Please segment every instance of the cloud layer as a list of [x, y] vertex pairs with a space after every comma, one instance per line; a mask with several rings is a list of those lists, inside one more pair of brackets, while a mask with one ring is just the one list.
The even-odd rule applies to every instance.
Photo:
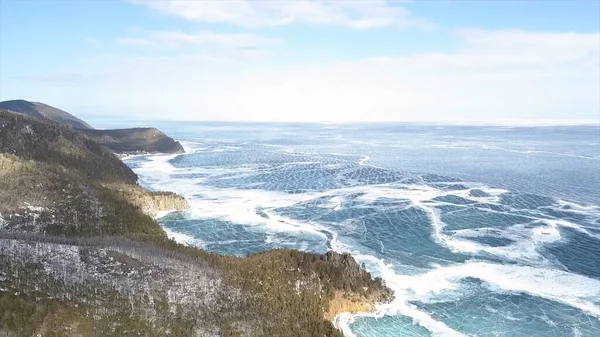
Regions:
[[[414, 43], [409, 31], [400, 32], [397, 27], [427, 28], [428, 23], [412, 16], [401, 3], [389, 1], [162, 1], [130, 0], [144, 6], [129, 6], [144, 10], [149, 9], [184, 19], [168, 29], [155, 25], [133, 29], [107, 40], [87, 39], [84, 44], [93, 50], [86, 59], [70, 60], [62, 70], [49, 70], [44, 74], [24, 69], [14, 78], [1, 77], [4, 98], [32, 97], [64, 108], [78, 107], [72, 111], [115, 112], [138, 117], [189, 120], [325, 121], [417, 121], [440, 122], [578, 119], [594, 119], [600, 122], [600, 32], [586, 33], [508, 29], [440, 29], [416, 33], [423, 38], [432, 37], [430, 45], [438, 47], [436, 52], [418, 52], [400, 48], [402, 43]], [[305, 25], [346, 27], [327, 31], [324, 37], [313, 43], [300, 28], [312, 32], [321, 31]], [[364, 47], [362, 43], [372, 46], [374, 50]]]
[[[401, 57], [381, 57], [350, 61], [337, 61], [301, 66], [270, 67], [267, 61], [257, 66], [236, 62], [215, 63], [200, 54], [182, 53], [159, 57], [116, 58], [103, 61], [105, 67], [88, 76], [63, 99], [71, 101], [77, 97], [112, 110], [123, 107], [149, 118], [161, 118], [166, 110], [170, 119], [203, 120], [320, 121], [442, 121], [589, 118], [599, 118], [600, 104], [600, 34], [533, 32], [517, 30], [458, 30], [455, 34], [459, 47], [455, 53], [424, 53]], [[238, 46], [257, 40], [237, 37], [221, 39], [211, 35], [167, 37], [182, 44], [215, 43]], [[89, 92], [92, 86], [94, 97], [87, 97], [77, 90]]]
[[407, 9], [399, 5], [397, 1], [374, 0], [362, 1], [327, 0], [262, 1], [246, 0], [208, 1], [164, 0], [160, 1], [152, 0], [130, 0], [130, 2], [144, 5], [154, 10], [167, 14], [183, 18], [187, 20], [201, 22], [226, 23], [246, 27], [257, 27], [280, 26], [292, 24], [303, 24], [348, 27], [358, 29], [364, 29], [393, 26], [404, 27], [418, 27], [428, 29], [433, 27], [432, 23], [423, 19], [413, 17]]
[[148, 37], [122, 37], [116, 38], [116, 42], [126, 44], [140, 46], [159, 46], [163, 47], [194, 46], [207, 45], [251, 49], [256, 49], [263, 46], [278, 44], [282, 42], [280, 39], [261, 37], [256, 35], [247, 33], [237, 34], [222, 34], [206, 31], [195, 33], [187, 33], [175, 31], [159, 31], [151, 33]]

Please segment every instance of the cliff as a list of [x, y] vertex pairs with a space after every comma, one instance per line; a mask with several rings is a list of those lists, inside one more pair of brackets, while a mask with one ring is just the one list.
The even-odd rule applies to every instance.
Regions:
[[324, 314], [324, 318], [329, 321], [333, 321], [337, 315], [344, 312], [355, 313], [370, 313], [375, 311], [375, 304], [387, 301], [390, 295], [389, 293], [381, 293], [377, 292], [365, 297], [366, 296], [357, 296], [351, 292], [337, 291], [329, 302], [327, 311]]
[[342, 336], [330, 322], [332, 313], [350, 308], [347, 304], [338, 305], [340, 297], [367, 304], [390, 299], [391, 293], [380, 279], [373, 279], [351, 256], [332, 252], [322, 255], [280, 249], [244, 257], [222, 256], [191, 247], [180, 245], [169, 239], [158, 223], [150, 216], [160, 211], [187, 208], [187, 201], [173, 193], [149, 192], [137, 185], [137, 176], [111, 152], [92, 139], [67, 126], [49, 121], [4, 111], [0, 113], [0, 335], [16, 336], [47, 335], [97, 336], [284, 336], [289, 337], [320, 336]]
[[159, 212], [184, 210], [189, 208], [189, 206], [186, 199], [181, 196], [171, 192], [161, 192], [163, 191], [154, 192], [148, 191], [136, 185], [118, 184], [110, 184], [105, 186], [114, 191], [120, 194], [131, 203], [141, 209], [143, 213], [155, 217]]

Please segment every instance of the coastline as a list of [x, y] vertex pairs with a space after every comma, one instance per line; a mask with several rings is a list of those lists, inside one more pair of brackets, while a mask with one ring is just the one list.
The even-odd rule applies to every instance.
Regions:
[[[358, 337], [351, 331], [350, 326], [357, 317], [379, 317], [383, 315], [377, 311], [376, 306], [390, 302], [394, 299], [394, 294], [387, 302], [383, 301], [373, 301], [372, 299], [346, 298], [346, 295], [353, 296], [343, 292], [336, 292], [335, 296], [329, 301], [329, 305], [337, 306], [339, 308], [332, 310], [324, 310], [323, 316], [328, 321], [339, 331], [346, 337]], [[185, 197], [179, 194], [175, 193], [178, 196], [184, 199], [188, 205], [187, 209], [174, 209], [158, 211], [151, 215], [154, 220], [158, 223], [169, 239], [189, 247], [204, 249], [201, 245], [197, 244], [198, 240], [187, 234], [173, 231], [163, 225], [160, 219], [172, 213], [177, 212], [185, 211], [190, 209], [189, 202]], [[127, 165], [126, 161], [137, 157], [152, 156], [156, 155], [159, 156], [172, 155], [172, 159], [190, 152], [189, 148], [184, 145], [185, 149], [185, 153], [176, 154], [156, 153], [116, 154], [123, 163]], [[331, 252], [342, 253], [332, 248]], [[144, 190], [149, 191], [146, 187], [140, 185]]]

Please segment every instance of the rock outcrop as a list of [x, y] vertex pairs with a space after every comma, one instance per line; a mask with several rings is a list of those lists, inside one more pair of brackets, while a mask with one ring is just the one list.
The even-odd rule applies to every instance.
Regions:
[[169, 211], [180, 211], [188, 209], [189, 205], [186, 199], [175, 193], [158, 191], [160, 192], [154, 192], [148, 191], [138, 186], [122, 184], [111, 184], [105, 186], [118, 193], [122, 193], [123, 197], [133, 204], [139, 207], [144, 213], [153, 217], [162, 212]]

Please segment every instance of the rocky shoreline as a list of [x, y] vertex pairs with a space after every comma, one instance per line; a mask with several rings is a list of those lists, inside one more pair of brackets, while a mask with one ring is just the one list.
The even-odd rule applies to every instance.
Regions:
[[[323, 318], [333, 323], [335, 327], [339, 329], [336, 322], [338, 315], [345, 313], [353, 314], [364, 313], [373, 313], [375, 310], [375, 305], [388, 302], [392, 300], [392, 294], [390, 289], [386, 288], [384, 290], [371, 293], [368, 297], [358, 296], [352, 292], [336, 291], [334, 295], [329, 301], [327, 308], [323, 314]], [[146, 213], [154, 217], [158, 214], [164, 215], [166, 213], [182, 211], [189, 209], [189, 205], [184, 197], [172, 192], [150, 192], [146, 191], [146, 193], [159, 194], [154, 196], [159, 201], [149, 201], [147, 195], [148, 194], [132, 193], [130, 199], [139, 204], [144, 209]], [[326, 254], [338, 263], [349, 264], [347, 265], [357, 264], [353, 258], [347, 254], [342, 255], [332, 252]], [[127, 157], [132, 154], [116, 154], [122, 158]]]
[[184, 210], [190, 207], [184, 198], [173, 193], [148, 191], [137, 184], [138, 176], [107, 148], [69, 127], [7, 111], [0, 112], [0, 335], [87, 335], [122, 336], [126, 335], [189, 336], [284, 336], [288, 337], [323, 336], [341, 337], [342, 333], [333, 326], [331, 317], [335, 312], [367, 308], [377, 302], [389, 300], [392, 294], [380, 278], [373, 279], [350, 255], [331, 252], [324, 255], [281, 249], [240, 257], [218, 255], [171, 241], [153, 215], [169, 210]]

